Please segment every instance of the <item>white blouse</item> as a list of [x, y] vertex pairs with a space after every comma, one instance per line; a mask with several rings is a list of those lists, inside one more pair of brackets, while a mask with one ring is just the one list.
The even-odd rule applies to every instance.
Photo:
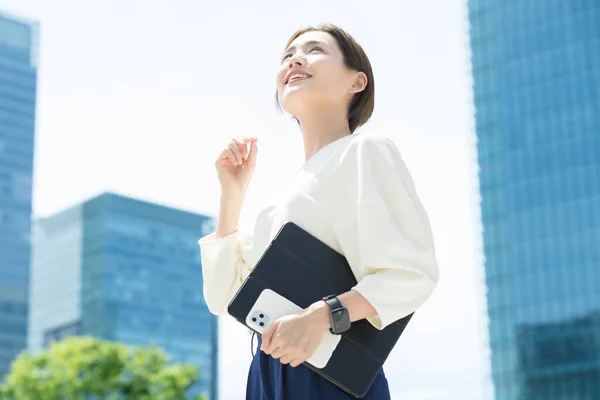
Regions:
[[438, 282], [438, 269], [429, 219], [418, 197], [409, 172], [395, 144], [387, 138], [357, 134], [353, 134], [334, 141], [317, 152], [292, 178], [289, 183], [259, 214], [253, 232], [243, 233], [239, 231], [217, 239], [214, 233], [199, 239], [204, 284], [203, 290], [206, 303], [212, 314], [226, 315], [228, 304], [281, 227], [288, 221], [292, 221], [346, 257], [358, 282], [353, 289], [360, 293], [372, 304], [379, 315], [368, 319], [379, 330], [413, 312], [428, 299]]

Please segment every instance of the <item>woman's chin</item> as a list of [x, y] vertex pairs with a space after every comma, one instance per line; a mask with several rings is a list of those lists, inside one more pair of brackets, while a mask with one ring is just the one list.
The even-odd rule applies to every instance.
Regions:
[[313, 93], [306, 90], [292, 90], [286, 92], [283, 97], [280, 103], [282, 107], [288, 114], [295, 115], [299, 111], [305, 109], [307, 104], [313, 104], [317, 100], [317, 96]]

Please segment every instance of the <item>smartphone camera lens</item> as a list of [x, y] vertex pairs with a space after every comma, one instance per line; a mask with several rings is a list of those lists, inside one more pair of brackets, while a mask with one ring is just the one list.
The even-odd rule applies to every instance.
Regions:
[[263, 327], [264, 325], [264, 323], [262, 322], [260, 322], [260, 326]]
[[259, 316], [261, 319], [264, 318], [264, 314], [260, 314]]
[[253, 317], [252, 320], [254, 322], [258, 321], [257, 320], [256, 317]]

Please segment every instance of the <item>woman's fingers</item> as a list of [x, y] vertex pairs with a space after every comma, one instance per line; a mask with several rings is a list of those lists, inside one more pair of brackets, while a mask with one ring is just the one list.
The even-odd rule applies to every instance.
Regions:
[[237, 165], [237, 161], [235, 155], [231, 149], [227, 148], [221, 153], [221, 154], [218, 160], [220, 165], [228, 165], [226, 164], [230, 163], [233, 165]]
[[292, 359], [289, 364], [290, 364], [291, 367], [296, 367], [303, 363], [304, 361], [298, 358], [294, 358], [296, 359]]
[[284, 349], [277, 347], [271, 352], [271, 356], [276, 359], [278, 359], [286, 355]]
[[243, 162], [241, 151], [235, 142], [236, 141], [231, 141], [228, 146], [229, 150], [234, 153], [235, 159], [235, 164], [233, 165], [241, 165]]
[[263, 333], [262, 338], [261, 350], [266, 352], [267, 349], [271, 350], [273, 336], [276, 330], [278, 325], [278, 321], [276, 321]]
[[228, 155], [227, 150], [233, 154], [232, 161], [233, 165], [243, 165], [247, 159], [251, 165], [255, 162], [257, 148], [256, 144], [257, 138], [251, 137], [252, 138], [233, 139], [228, 143], [227, 147], [224, 152]]
[[255, 165], [256, 161], [256, 155], [258, 150], [257, 147], [257, 139], [253, 139], [250, 143], [250, 149], [246, 160], [249, 166], [253, 167]]
[[289, 364], [294, 358], [292, 355], [288, 354], [287, 354], [280, 357], [280, 362], [283, 364]]
[[240, 153], [243, 160], [244, 160], [247, 158], [248, 152], [248, 148], [246, 144], [236, 139], [233, 139], [232, 141], [237, 147]]

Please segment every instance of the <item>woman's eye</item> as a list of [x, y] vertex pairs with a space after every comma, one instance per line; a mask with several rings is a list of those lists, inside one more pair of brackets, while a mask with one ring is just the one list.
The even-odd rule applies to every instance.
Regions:
[[[322, 48], [318, 47], [313, 47], [309, 52], [309, 53], [315, 51], [323, 51]], [[290, 54], [286, 54], [282, 59], [282, 62], [286, 61], [287, 59], [292, 57], [292, 56], [291, 52]]]

